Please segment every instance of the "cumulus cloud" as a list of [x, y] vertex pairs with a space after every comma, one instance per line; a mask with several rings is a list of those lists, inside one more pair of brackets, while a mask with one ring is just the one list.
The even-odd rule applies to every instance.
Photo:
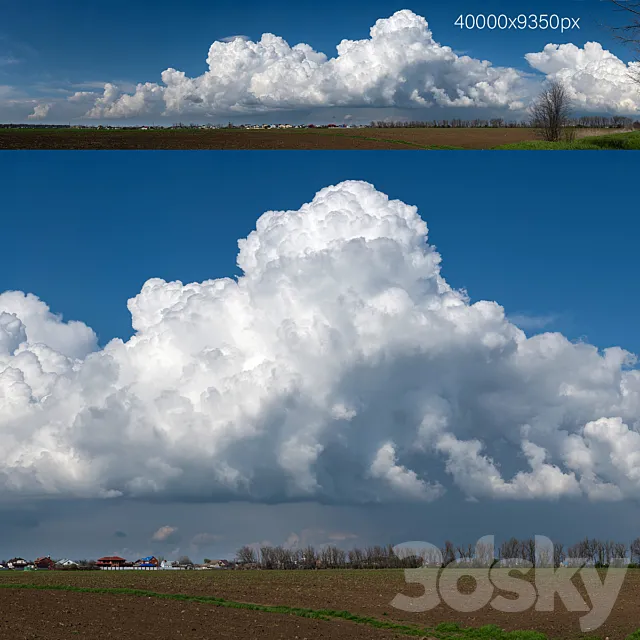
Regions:
[[[156, 84], [150, 83], [138, 84], [133, 94], [123, 94], [118, 85], [107, 83], [101, 96], [96, 99], [93, 107], [86, 113], [86, 117], [114, 117], [118, 118], [143, 115], [153, 112], [162, 103], [164, 89]], [[87, 92], [78, 92], [73, 97], [77, 100], [83, 98]]]
[[175, 541], [177, 532], [178, 531], [177, 527], [166, 525], [161, 527], [154, 533], [152, 537], [152, 541], [161, 542], [170, 542]]
[[88, 113], [88, 117], [128, 117], [148, 113], [162, 104], [166, 114], [193, 113], [247, 113], [286, 109], [345, 106], [364, 107], [427, 107], [432, 106], [522, 108], [527, 84], [523, 74], [512, 68], [494, 67], [490, 62], [456, 54], [452, 49], [435, 41], [425, 19], [408, 10], [401, 10], [387, 18], [378, 20], [370, 30], [370, 38], [361, 40], [344, 40], [338, 45], [336, 57], [330, 59], [303, 42], [292, 47], [280, 37], [266, 32], [257, 43], [239, 35], [212, 43], [207, 59], [208, 69], [201, 77], [189, 78], [184, 72], [169, 68], [161, 74], [163, 84], [141, 83], [133, 94], [120, 93], [116, 85], [106, 85], [104, 95]]
[[391, 489], [399, 494], [409, 496], [426, 501], [431, 501], [441, 496], [444, 492], [440, 483], [428, 484], [421, 480], [415, 472], [397, 464], [395, 448], [392, 442], [386, 442], [378, 451], [371, 465], [370, 472], [372, 477], [384, 479]]
[[46, 118], [52, 106], [52, 103], [39, 103], [41, 104], [36, 104], [33, 111], [28, 117], [30, 119], [38, 120]]
[[633, 355], [619, 348], [604, 349], [570, 341], [557, 332], [528, 336], [506, 318], [502, 306], [489, 300], [471, 303], [464, 293], [451, 288], [441, 273], [441, 257], [428, 242], [427, 226], [415, 207], [389, 198], [366, 182], [349, 181], [323, 189], [297, 211], [266, 211], [247, 238], [240, 240], [237, 262], [243, 275], [188, 284], [151, 278], [128, 304], [136, 334], [126, 342], [116, 339], [98, 351], [93, 332], [80, 322], [65, 322], [35, 297], [16, 292], [0, 294], [0, 495], [145, 496], [207, 500], [245, 499], [270, 502], [307, 499], [329, 502], [432, 501], [452, 490], [474, 500], [549, 499], [584, 496], [593, 500], [617, 500], [638, 495], [640, 380]]
[[587, 42], [583, 48], [570, 44], [558, 45], [548, 44], [543, 51], [524, 55], [531, 69], [493, 66], [491, 62], [461, 54], [435, 40], [426, 19], [408, 10], [402, 10], [380, 20], [370, 29], [370, 37], [362, 40], [343, 40], [337, 47], [337, 56], [330, 58], [302, 42], [291, 47], [283, 38], [266, 32], [256, 43], [245, 36], [232, 36], [212, 43], [207, 58], [208, 69], [200, 76], [188, 77], [185, 72], [170, 68], [161, 73], [162, 83], [141, 82], [131, 94], [115, 84], [106, 84], [102, 96], [94, 95], [94, 103], [85, 115], [90, 118], [127, 118], [152, 114], [161, 115], [188, 114], [204, 116], [252, 114], [274, 111], [330, 107], [417, 108], [444, 107], [471, 107], [522, 113], [539, 90], [543, 78], [531, 71], [541, 72], [548, 79], [560, 79], [566, 83], [578, 109], [587, 111], [632, 114], [640, 111], [640, 91], [631, 76], [640, 73], [640, 63], [627, 64], [595, 42]]
[[533, 68], [546, 74], [547, 78], [561, 81], [565, 86], [576, 108], [592, 111], [610, 111], [623, 114], [632, 114], [640, 112], [640, 87], [633, 77], [640, 77], [640, 62], [625, 63], [596, 42], [587, 42], [582, 49], [572, 44], [548, 44], [542, 52], [526, 54], [525, 58]]

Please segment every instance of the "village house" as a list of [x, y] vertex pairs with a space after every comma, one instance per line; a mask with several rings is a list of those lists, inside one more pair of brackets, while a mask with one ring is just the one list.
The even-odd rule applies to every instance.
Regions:
[[72, 568], [76, 568], [79, 566], [78, 563], [69, 559], [61, 559], [63, 560], [59, 560], [56, 564], [56, 567], [69, 569]]
[[224, 559], [212, 559], [207, 562], [204, 566], [205, 569], [216, 569], [227, 568], [230, 566], [230, 562]]
[[125, 559], [117, 556], [104, 556], [106, 557], [99, 558], [96, 562], [96, 566], [102, 569], [115, 569], [124, 568], [126, 561]]
[[137, 569], [146, 569], [151, 570], [159, 568], [160, 564], [159, 560], [154, 556], [149, 556], [138, 560], [134, 562], [133, 567]]
[[22, 570], [30, 564], [27, 561], [19, 557], [15, 557], [17, 558], [13, 558], [6, 563], [6, 566], [10, 569], [18, 570]]
[[36, 569], [43, 570], [53, 570], [55, 567], [55, 563], [50, 556], [43, 556], [45, 557], [40, 557], [36, 559], [33, 563]]

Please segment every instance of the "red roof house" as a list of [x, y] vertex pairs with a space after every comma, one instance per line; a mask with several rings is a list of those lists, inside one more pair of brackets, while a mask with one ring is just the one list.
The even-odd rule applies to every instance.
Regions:
[[96, 565], [100, 567], [121, 567], [125, 565], [126, 561], [125, 559], [117, 556], [107, 556], [100, 558], [96, 561]]
[[45, 557], [40, 557], [35, 560], [34, 564], [37, 569], [49, 570], [53, 570], [55, 567], [55, 563], [49, 555]]

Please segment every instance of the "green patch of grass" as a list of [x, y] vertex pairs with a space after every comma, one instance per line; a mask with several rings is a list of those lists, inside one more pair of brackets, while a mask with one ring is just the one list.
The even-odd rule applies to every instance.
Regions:
[[505, 145], [496, 148], [502, 150], [640, 150], [640, 130], [635, 132], [597, 136], [591, 136], [570, 142], [563, 142], [529, 141]]

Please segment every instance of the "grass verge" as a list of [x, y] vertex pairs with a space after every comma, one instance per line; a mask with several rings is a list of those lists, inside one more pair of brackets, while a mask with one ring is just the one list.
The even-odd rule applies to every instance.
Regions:
[[640, 150], [640, 130], [635, 132], [597, 136], [591, 136], [580, 139], [573, 142], [560, 142], [530, 141], [503, 145], [495, 148], [501, 150]]

